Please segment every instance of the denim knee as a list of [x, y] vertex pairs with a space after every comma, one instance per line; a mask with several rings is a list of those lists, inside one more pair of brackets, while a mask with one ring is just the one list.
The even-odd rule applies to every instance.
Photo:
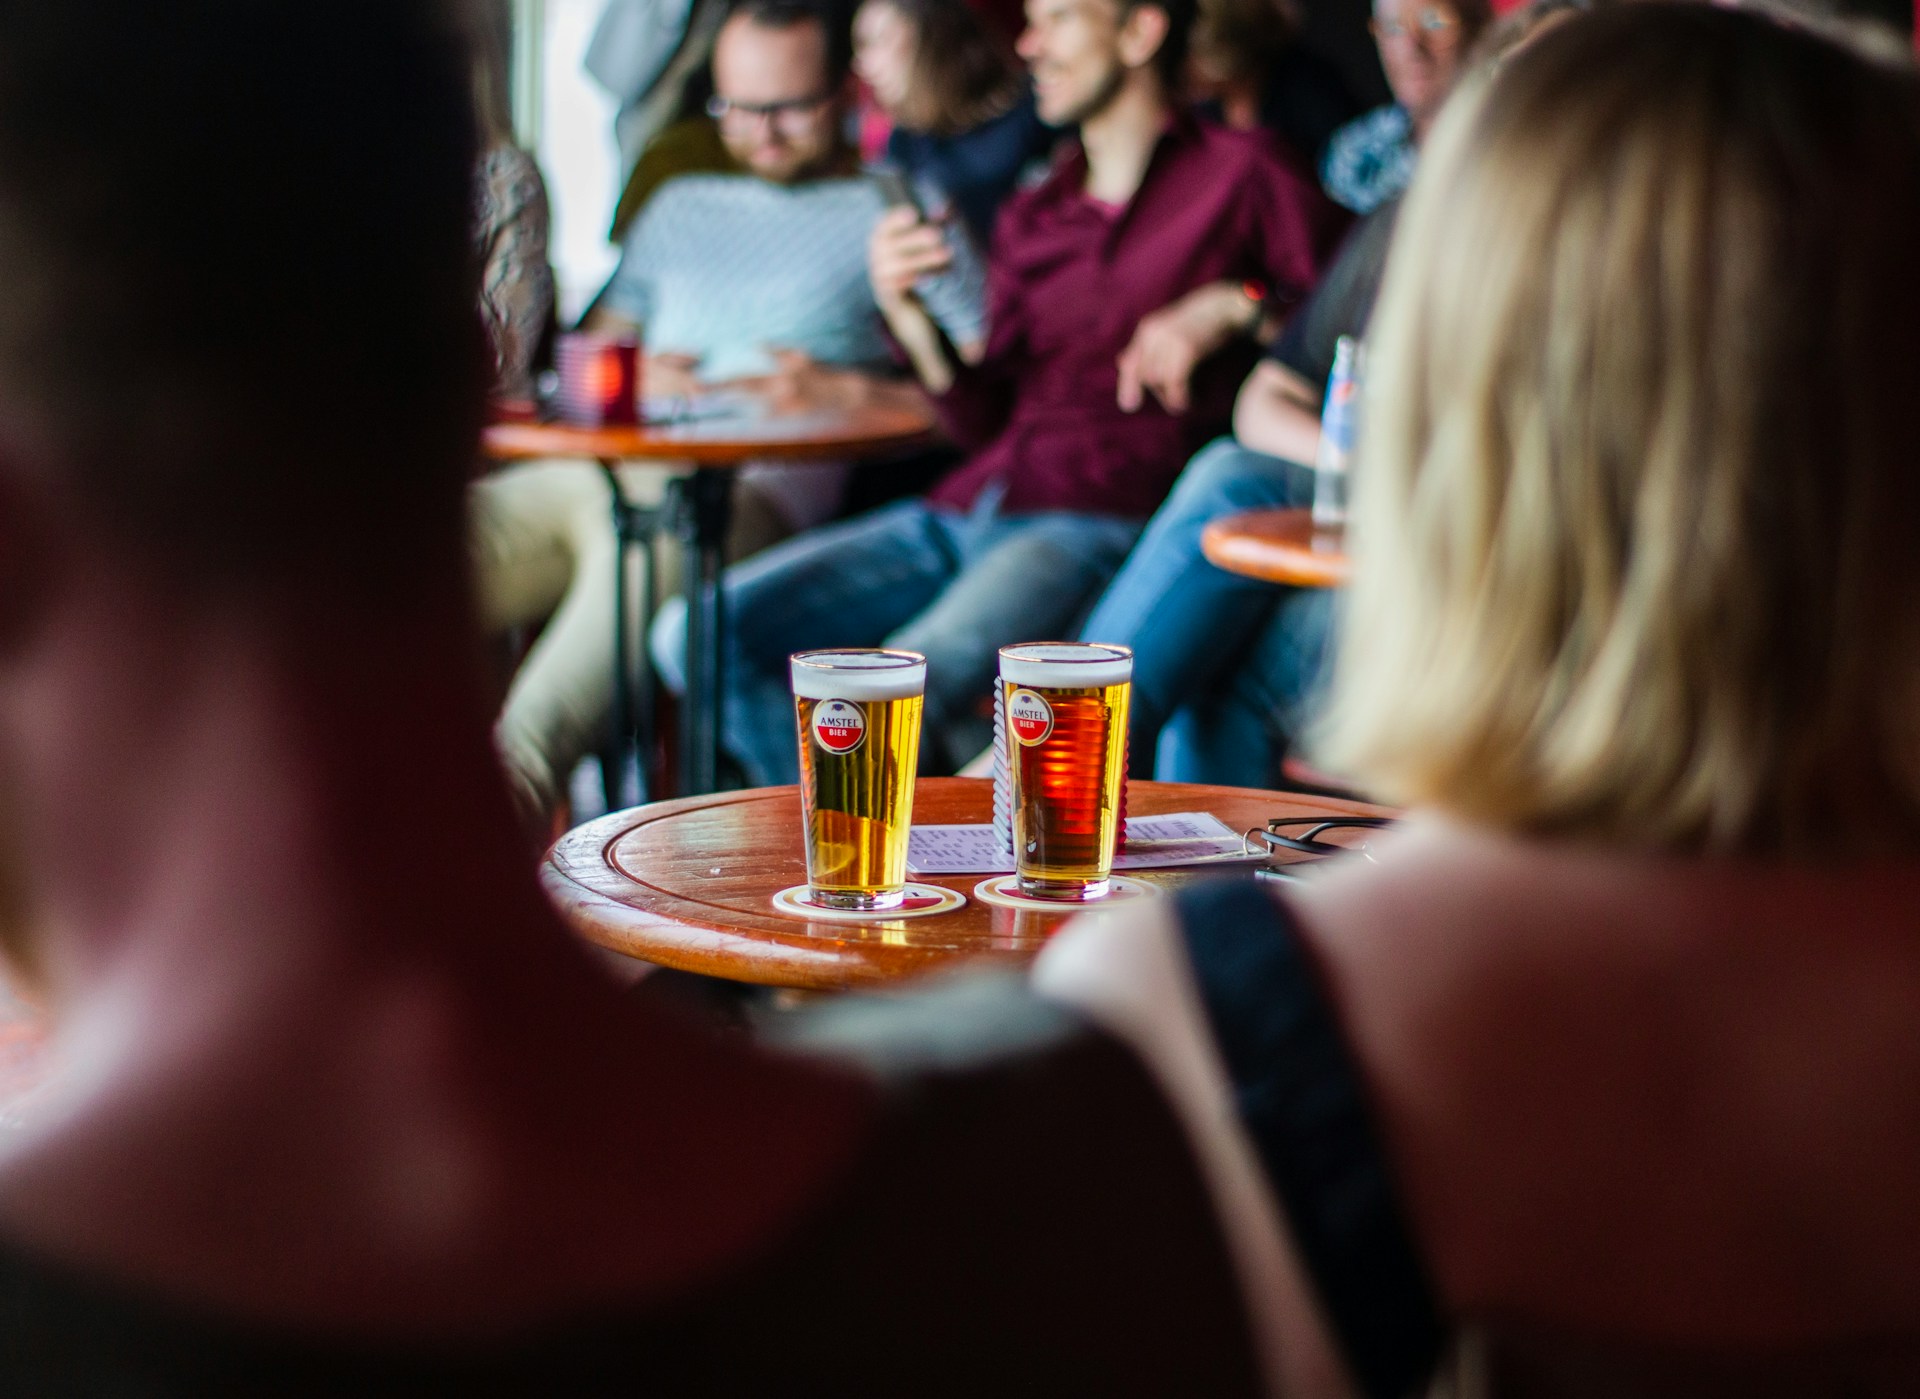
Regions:
[[676, 596], [669, 599], [661, 606], [649, 631], [648, 642], [655, 672], [662, 684], [674, 694], [684, 694], [686, 689], [687, 604], [684, 596]]
[[1162, 511], [1169, 514], [1192, 514], [1209, 520], [1222, 514], [1242, 509], [1302, 506], [1311, 503], [1313, 476], [1311, 469], [1295, 462], [1254, 451], [1229, 438], [1216, 439], [1196, 454], [1181, 473]]

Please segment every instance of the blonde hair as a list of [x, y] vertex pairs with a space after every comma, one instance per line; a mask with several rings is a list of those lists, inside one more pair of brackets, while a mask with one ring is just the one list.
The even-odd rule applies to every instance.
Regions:
[[1385, 799], [1430, 806], [1494, 827], [1663, 850], [1768, 853], [1920, 848], [1920, 110], [1914, 78], [1763, 18], [1707, 6], [1652, 3], [1609, 9], [1562, 23], [1462, 92], [1438, 122], [1402, 217], [1375, 324], [1351, 538], [1355, 567], [1321, 757]]

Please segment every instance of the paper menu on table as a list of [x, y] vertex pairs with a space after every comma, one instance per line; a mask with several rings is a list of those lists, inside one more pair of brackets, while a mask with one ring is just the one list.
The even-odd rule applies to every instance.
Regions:
[[766, 405], [764, 399], [743, 390], [710, 389], [691, 394], [646, 394], [643, 399], [642, 412], [645, 422], [654, 425], [672, 425], [726, 419], [754, 419], [765, 415]]
[[944, 825], [913, 826], [909, 831], [907, 865], [909, 872], [918, 875], [941, 873], [1010, 873], [1013, 869], [1012, 858], [999, 845], [991, 825], [948, 824]]
[[1264, 846], [1249, 853], [1243, 833], [1233, 830], [1211, 813], [1191, 812], [1129, 818], [1126, 822], [1127, 844], [1115, 857], [1115, 869], [1169, 868], [1195, 864], [1242, 860], [1261, 861], [1269, 856]]
[[[1162, 868], [1227, 861], [1265, 859], [1265, 851], [1248, 854], [1242, 837], [1210, 813], [1196, 812], [1130, 818], [1127, 823], [1129, 847], [1114, 860], [1114, 869]], [[908, 846], [908, 868], [913, 874], [1010, 873], [1014, 868], [1012, 859], [996, 841], [991, 824], [912, 826]]]

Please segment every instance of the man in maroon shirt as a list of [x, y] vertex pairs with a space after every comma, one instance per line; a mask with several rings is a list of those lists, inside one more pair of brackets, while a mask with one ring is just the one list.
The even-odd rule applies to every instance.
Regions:
[[[948, 264], [944, 231], [898, 209], [877, 226], [870, 255], [876, 296], [891, 328], [969, 459], [927, 496], [797, 537], [730, 570], [725, 583], [733, 629], [726, 669], [724, 740], [751, 782], [780, 783], [798, 779], [785, 656], [801, 648], [887, 644], [928, 655], [926, 748], [934, 765], [963, 753], [973, 734], [951, 731], [988, 691], [1000, 644], [1065, 634], [1116, 568], [1190, 454], [1228, 421], [1234, 391], [1252, 364], [1258, 337], [1310, 288], [1340, 220], [1262, 134], [1204, 127], [1176, 105], [1193, 0], [1030, 0], [1020, 51], [1031, 67], [1041, 117], [1079, 131], [1040, 186], [1012, 198], [1001, 213], [990, 268], [989, 338], [971, 358], [946, 343], [911, 291], [915, 280]], [[662, 671], [672, 681], [684, 652], [684, 608], [664, 610], [652, 637]]]

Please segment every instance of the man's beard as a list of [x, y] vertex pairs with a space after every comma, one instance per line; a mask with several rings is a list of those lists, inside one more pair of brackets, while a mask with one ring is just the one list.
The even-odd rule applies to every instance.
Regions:
[[1114, 102], [1126, 81], [1129, 72], [1124, 65], [1116, 61], [1112, 64], [1098, 88], [1076, 107], [1061, 116], [1054, 124], [1063, 128], [1077, 127], [1098, 116]]

